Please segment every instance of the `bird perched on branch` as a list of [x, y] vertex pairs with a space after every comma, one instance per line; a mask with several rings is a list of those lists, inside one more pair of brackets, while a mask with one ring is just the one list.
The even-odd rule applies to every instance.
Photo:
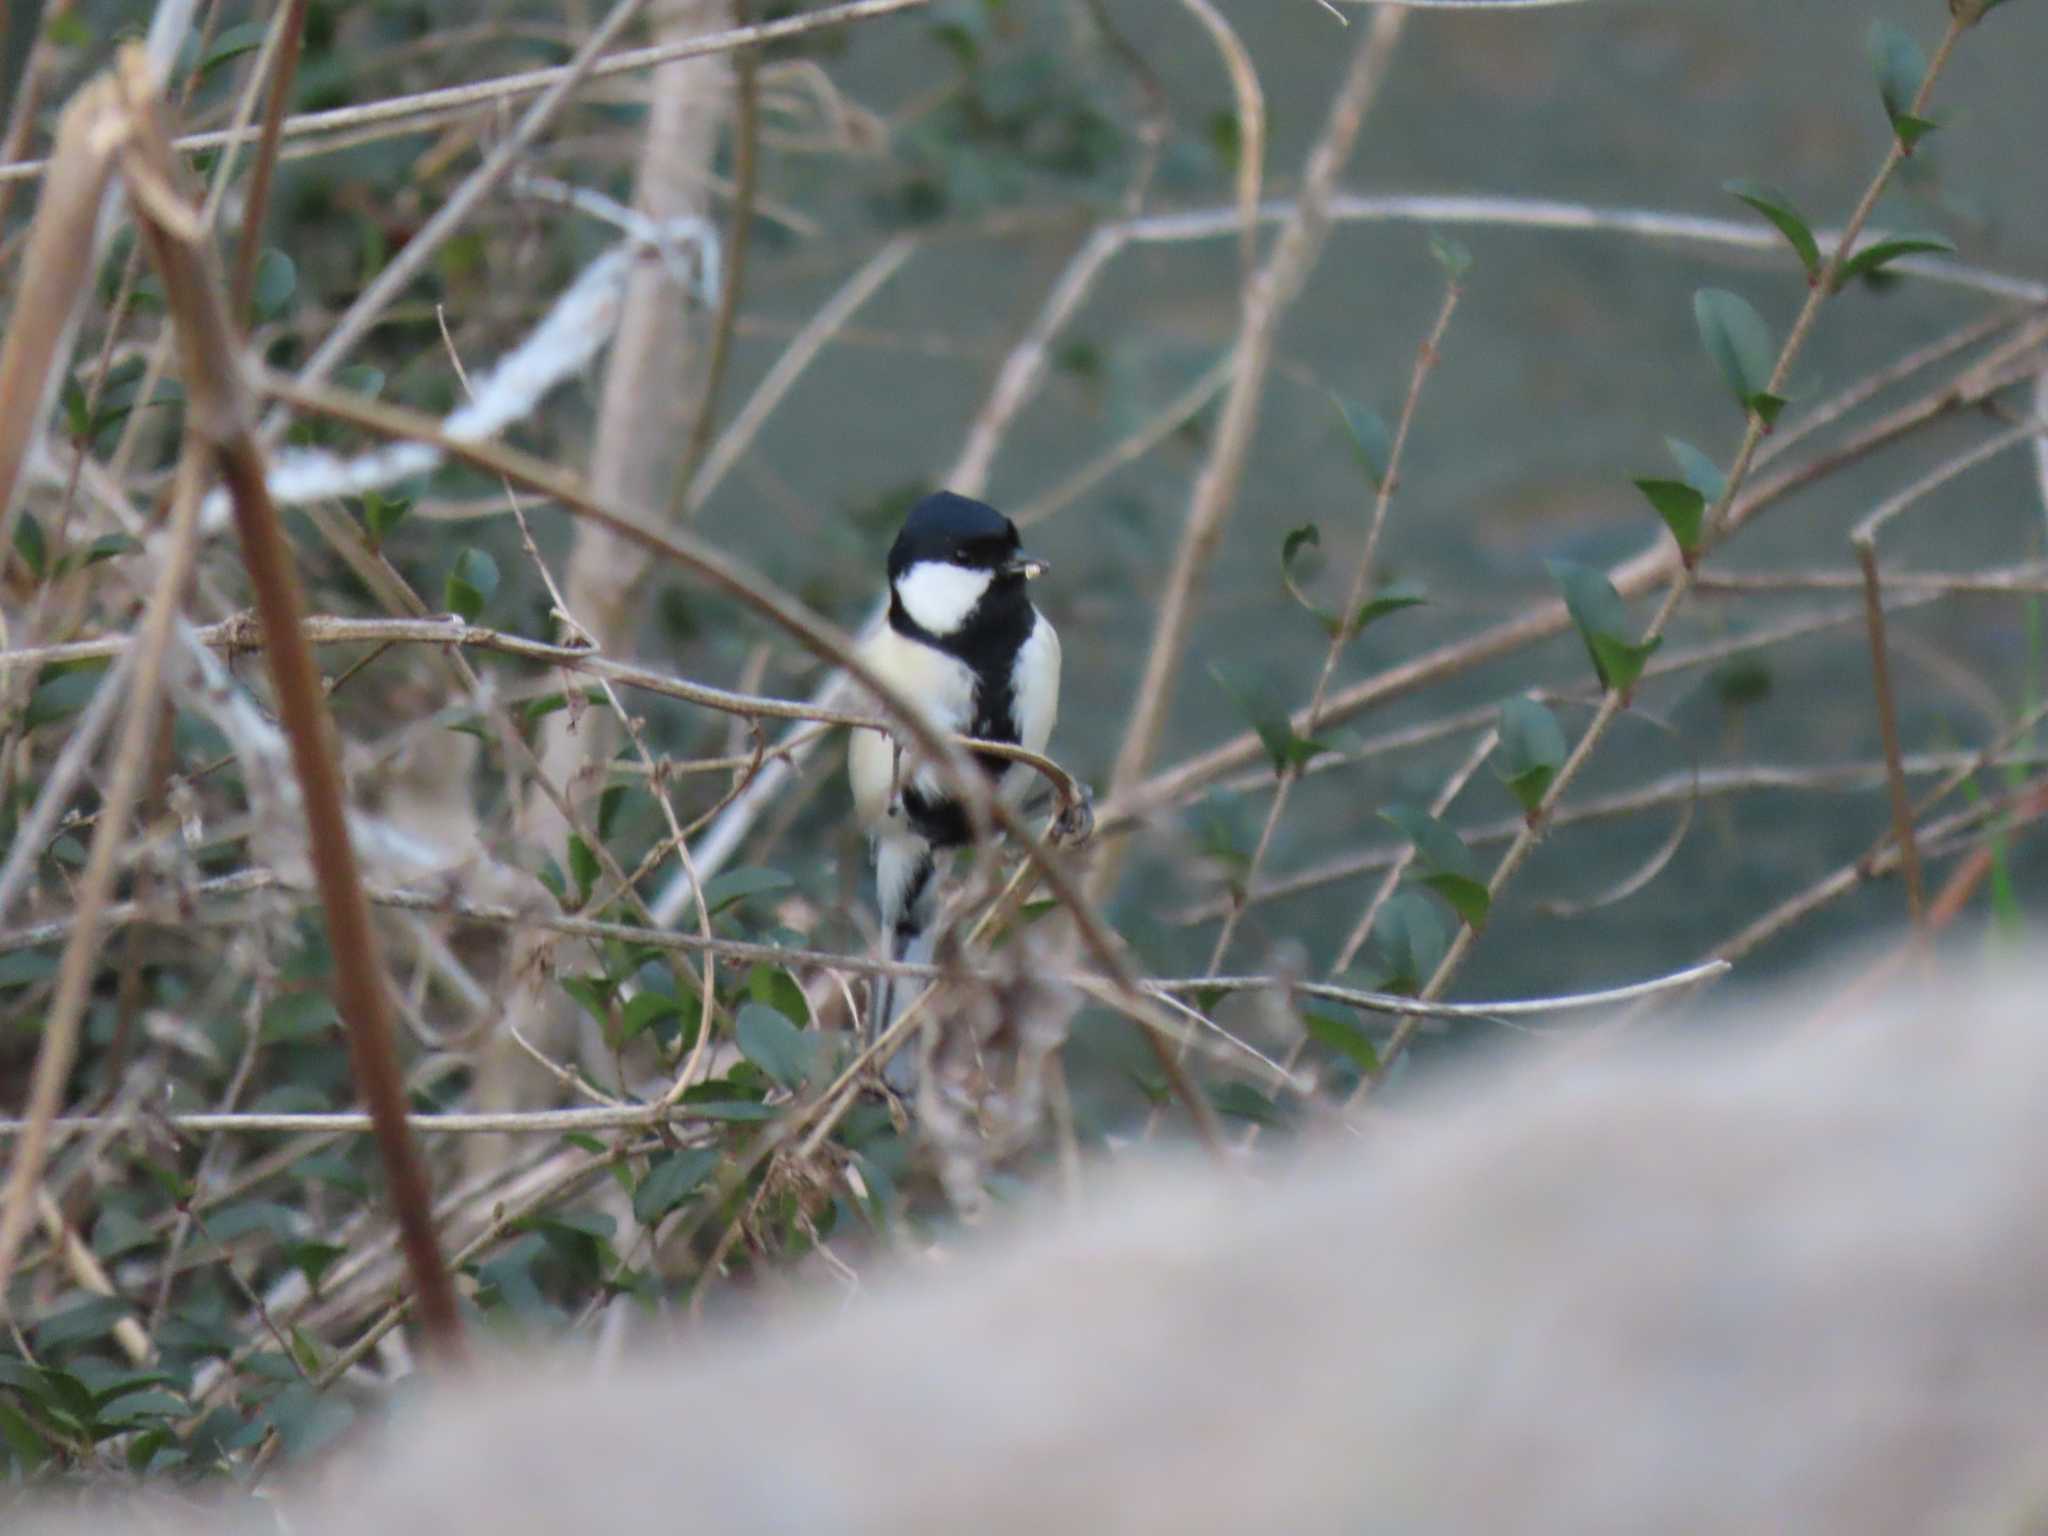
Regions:
[[[1025, 584], [1046, 567], [1022, 554], [1019, 532], [1010, 519], [986, 504], [947, 491], [926, 496], [912, 509], [888, 556], [890, 599], [887, 618], [862, 649], [868, 665], [942, 731], [1044, 751], [1057, 713], [1062, 657], [1057, 633], [1029, 600]], [[893, 735], [857, 728], [849, 745], [849, 774], [857, 811], [873, 842], [879, 907], [887, 956], [897, 961], [928, 964], [934, 954], [939, 903], [937, 858], [971, 841], [973, 829], [967, 808], [939, 771]], [[870, 1041], [896, 1021], [923, 987], [916, 979], [881, 976], [874, 983], [866, 1024]], [[1006, 801], [1019, 799], [1033, 777], [1029, 767], [983, 752], [972, 757]], [[885, 1080], [902, 1092], [915, 1083], [915, 1056], [904, 1049], [885, 1066]]]

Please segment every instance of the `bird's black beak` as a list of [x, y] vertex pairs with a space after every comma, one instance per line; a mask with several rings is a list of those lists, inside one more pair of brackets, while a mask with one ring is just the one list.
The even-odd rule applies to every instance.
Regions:
[[1007, 576], [1020, 576], [1026, 580], [1034, 580], [1049, 568], [1047, 562], [1039, 559], [1022, 557], [1020, 556], [1010, 561], [1000, 568], [1000, 574]]

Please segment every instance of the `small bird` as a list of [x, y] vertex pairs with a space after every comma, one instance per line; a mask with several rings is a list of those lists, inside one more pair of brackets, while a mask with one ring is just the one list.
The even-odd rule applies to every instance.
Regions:
[[[888, 616], [862, 648], [867, 664], [942, 731], [1011, 744], [1042, 754], [1054, 727], [1060, 686], [1061, 650], [1056, 631], [1030, 601], [1024, 585], [1047, 568], [1022, 554], [1019, 532], [1008, 517], [980, 501], [940, 491], [913, 506], [888, 556], [890, 599]], [[966, 808], [930, 763], [918, 763], [891, 734], [856, 728], [849, 744], [849, 774], [857, 813], [872, 837], [884, 943], [890, 959], [928, 964], [936, 948], [937, 856], [968, 843], [973, 833]], [[866, 1020], [869, 1041], [888, 1028], [923, 988], [914, 979], [877, 977]], [[1034, 776], [1029, 768], [989, 754], [974, 755], [1008, 802], [1019, 799]], [[885, 1081], [902, 1093], [915, 1084], [915, 1056], [903, 1049], [884, 1068]]]

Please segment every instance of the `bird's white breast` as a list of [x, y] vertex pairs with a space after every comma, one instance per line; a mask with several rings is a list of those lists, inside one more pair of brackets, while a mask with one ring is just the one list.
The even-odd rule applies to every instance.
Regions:
[[[934, 729], [949, 733], [965, 732], [971, 725], [975, 710], [975, 678], [971, 669], [957, 658], [897, 633], [885, 623], [863, 645], [862, 654], [868, 665], [908, 701], [921, 708]], [[857, 811], [863, 823], [872, 827], [884, 821], [896, 770], [894, 741], [885, 733], [858, 728], [850, 734], [849, 773]]]

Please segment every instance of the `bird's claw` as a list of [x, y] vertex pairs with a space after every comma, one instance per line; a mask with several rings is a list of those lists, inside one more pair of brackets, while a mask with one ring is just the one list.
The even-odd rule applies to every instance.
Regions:
[[1095, 825], [1092, 790], [1086, 784], [1078, 784], [1079, 795], [1063, 808], [1053, 822], [1050, 831], [1054, 841], [1074, 845], [1085, 843], [1093, 836]]

